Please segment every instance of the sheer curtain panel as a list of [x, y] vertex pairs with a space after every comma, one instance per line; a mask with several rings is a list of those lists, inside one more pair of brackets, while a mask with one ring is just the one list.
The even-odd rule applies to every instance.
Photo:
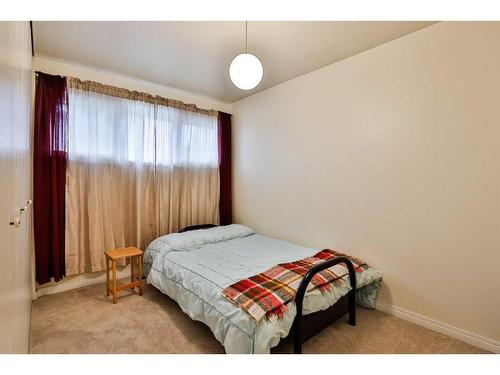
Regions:
[[119, 95], [114, 95], [116, 91], [101, 92], [99, 84], [79, 81], [69, 86], [69, 137], [66, 206], [66, 271], [68, 275], [105, 269], [104, 250], [127, 246], [135, 246], [144, 249], [150, 241], [161, 235], [176, 231], [183, 226], [198, 223], [218, 223], [219, 181], [217, 142], [217, 116], [162, 105], [153, 100], [133, 100], [137, 95], [127, 98], [127, 90], [119, 89]]
[[219, 180], [218, 157], [217, 116], [215, 116], [180, 110], [172, 107], [158, 106], [157, 110], [156, 135], [156, 190], [157, 196], [158, 230], [160, 234], [175, 232], [186, 226], [195, 224], [210, 223], [219, 224]]

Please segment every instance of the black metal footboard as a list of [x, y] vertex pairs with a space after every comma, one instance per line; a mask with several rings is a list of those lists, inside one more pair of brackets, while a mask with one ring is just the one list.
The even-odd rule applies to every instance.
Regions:
[[348, 306], [349, 324], [355, 326], [356, 322], [355, 309], [356, 277], [354, 267], [349, 259], [345, 257], [339, 257], [328, 260], [316, 265], [309, 270], [301, 282], [297, 291], [295, 300], [297, 312], [292, 328], [294, 344], [294, 354], [302, 354], [302, 345], [305, 340], [302, 330], [304, 316], [302, 314], [304, 297], [307, 287], [314, 275], [337, 264], [344, 263], [348, 270], [349, 277], [351, 288], [347, 295], [348, 301]]

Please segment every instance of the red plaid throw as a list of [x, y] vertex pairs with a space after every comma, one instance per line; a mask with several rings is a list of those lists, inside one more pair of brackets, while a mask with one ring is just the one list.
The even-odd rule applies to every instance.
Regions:
[[[293, 301], [300, 283], [307, 272], [315, 265], [326, 260], [342, 256], [347, 257], [352, 263], [356, 272], [362, 272], [368, 265], [361, 260], [326, 248], [313, 256], [292, 262], [279, 264], [264, 272], [246, 279], [237, 282], [224, 289], [222, 292], [225, 297], [245, 311], [258, 322], [264, 317], [268, 318], [273, 315], [282, 318], [289, 302]], [[320, 272], [313, 277], [307, 288], [307, 292], [318, 289], [323, 293], [331, 290], [336, 282], [348, 275], [348, 271], [344, 264], [339, 264]]]

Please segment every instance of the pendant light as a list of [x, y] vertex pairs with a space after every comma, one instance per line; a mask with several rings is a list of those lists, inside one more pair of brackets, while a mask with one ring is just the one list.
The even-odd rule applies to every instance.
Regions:
[[248, 53], [248, 42], [247, 21], [245, 21], [245, 53], [240, 54], [234, 58], [230, 65], [229, 72], [231, 80], [235, 86], [243, 90], [250, 90], [258, 86], [262, 79], [263, 75], [263, 67], [261, 61], [254, 55]]

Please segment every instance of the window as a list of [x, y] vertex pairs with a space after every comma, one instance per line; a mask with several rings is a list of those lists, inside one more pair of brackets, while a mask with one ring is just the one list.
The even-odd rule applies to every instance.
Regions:
[[205, 167], [216, 167], [218, 163], [217, 117], [146, 102], [120, 98], [93, 92], [70, 88], [69, 93], [69, 159], [85, 161], [91, 163], [104, 162], [123, 163], [127, 162], [155, 164], [159, 166]]

